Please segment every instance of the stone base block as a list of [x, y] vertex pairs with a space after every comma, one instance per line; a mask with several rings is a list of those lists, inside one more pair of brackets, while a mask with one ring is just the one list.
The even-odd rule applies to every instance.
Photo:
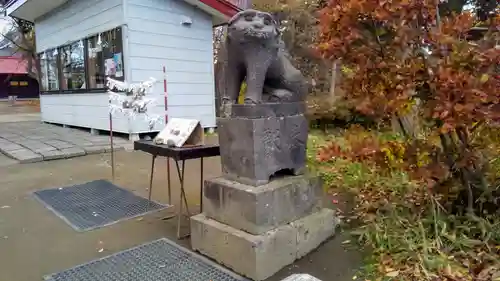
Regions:
[[306, 162], [306, 149], [308, 133], [308, 123], [302, 111], [303, 103], [268, 103], [270, 104], [247, 105], [233, 105], [233, 111], [230, 117], [217, 119], [222, 169], [224, 174], [239, 182], [256, 186], [268, 183], [271, 176], [284, 171], [288, 174], [298, 175], [304, 173]]
[[242, 184], [222, 177], [206, 180], [204, 186], [203, 213], [208, 217], [235, 228], [257, 235], [275, 228], [279, 226], [299, 219], [320, 210], [323, 191], [320, 177], [302, 175], [300, 176], [291, 176], [274, 180], [267, 184], [258, 187]]
[[264, 280], [273, 275], [281, 269], [297, 260], [316, 248], [323, 242], [334, 234], [338, 221], [332, 209], [324, 209], [320, 211], [288, 224], [284, 225], [260, 235], [253, 235], [218, 222], [209, 218], [202, 214], [191, 217], [191, 244], [193, 249], [213, 259], [240, 274], [256, 281]]

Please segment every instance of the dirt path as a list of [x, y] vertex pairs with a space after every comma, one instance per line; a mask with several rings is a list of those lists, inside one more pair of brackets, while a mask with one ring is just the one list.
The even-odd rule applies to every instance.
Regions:
[[[165, 221], [161, 220], [169, 211], [152, 214], [142, 218], [125, 221], [97, 230], [81, 233], [76, 232], [44, 207], [32, 197], [31, 192], [36, 190], [87, 182], [94, 179], [110, 179], [109, 155], [101, 154], [63, 160], [59, 160], [28, 164], [3, 165], [0, 169], [0, 280], [25, 281], [37, 281], [44, 275], [63, 270], [91, 260], [117, 252], [164, 236], [175, 241], [175, 220]], [[322, 246], [316, 251], [289, 267], [284, 269], [268, 281], [280, 280], [292, 273], [309, 273], [325, 281], [345, 281], [352, 280], [352, 269], [359, 267], [360, 255], [355, 252], [346, 252], [340, 243], [345, 239], [340, 235]], [[144, 153], [122, 151], [116, 154], [117, 170], [117, 184], [133, 191], [146, 198], [150, 163], [150, 157]], [[196, 205], [199, 200], [199, 162], [189, 160], [186, 164], [186, 178], [187, 194], [190, 205]], [[166, 186], [166, 159], [159, 159], [156, 166], [155, 188], [153, 194], [154, 199], [163, 202], [167, 202]], [[206, 159], [204, 178], [216, 177], [220, 174], [220, 158]], [[175, 199], [178, 195], [177, 177], [172, 172], [173, 193]], [[184, 246], [189, 247], [189, 239], [178, 242]]]

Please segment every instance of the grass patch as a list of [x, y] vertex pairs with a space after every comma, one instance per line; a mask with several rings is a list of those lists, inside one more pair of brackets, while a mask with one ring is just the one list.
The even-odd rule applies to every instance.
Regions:
[[[500, 281], [500, 219], [497, 214], [485, 217], [457, 216], [450, 214], [443, 205], [447, 198], [436, 197], [418, 183], [410, 180], [409, 176], [403, 172], [394, 171], [389, 174], [383, 173], [375, 167], [359, 162], [353, 163], [340, 158], [319, 162], [316, 157], [319, 149], [328, 142], [335, 142], [341, 146], [348, 144], [341, 133], [326, 135], [314, 130], [310, 135], [308, 146], [308, 162], [310, 169], [322, 175], [325, 181], [327, 190], [331, 192], [341, 192], [354, 198], [352, 211], [345, 215], [346, 221], [351, 220], [357, 223], [346, 225], [358, 239], [358, 245], [371, 250], [364, 267], [357, 276], [359, 280], [481, 280]], [[490, 164], [500, 163], [495, 157]]]

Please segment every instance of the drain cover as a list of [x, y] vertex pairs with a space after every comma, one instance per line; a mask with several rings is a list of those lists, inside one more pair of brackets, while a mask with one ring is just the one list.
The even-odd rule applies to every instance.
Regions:
[[146, 199], [138, 196], [105, 180], [97, 180], [83, 184], [62, 188], [56, 188], [38, 191], [34, 194], [44, 205], [78, 231], [86, 231], [112, 224], [122, 220], [143, 215], [149, 212], [167, 208], [167, 206]]
[[126, 280], [135, 281], [230, 281], [237, 281], [248, 280], [241, 277], [197, 254], [181, 247], [166, 239], [164, 238], [123, 251], [101, 259], [95, 260], [77, 267], [47, 276], [43, 279], [50, 281], [122, 281]]

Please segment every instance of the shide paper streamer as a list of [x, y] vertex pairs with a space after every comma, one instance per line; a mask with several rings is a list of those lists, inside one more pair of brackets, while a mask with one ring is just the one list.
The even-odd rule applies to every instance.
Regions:
[[107, 85], [109, 97], [109, 111], [112, 116], [119, 112], [132, 119], [136, 119], [138, 115], [142, 115], [147, 123], [148, 122], [149, 129], [152, 130], [155, 124], [163, 121], [160, 115], [148, 115], [148, 108], [155, 104], [155, 99], [147, 98], [146, 97], [151, 91], [154, 85], [157, 81], [153, 78], [137, 84], [129, 84], [126, 82], [118, 81], [107, 77]]

